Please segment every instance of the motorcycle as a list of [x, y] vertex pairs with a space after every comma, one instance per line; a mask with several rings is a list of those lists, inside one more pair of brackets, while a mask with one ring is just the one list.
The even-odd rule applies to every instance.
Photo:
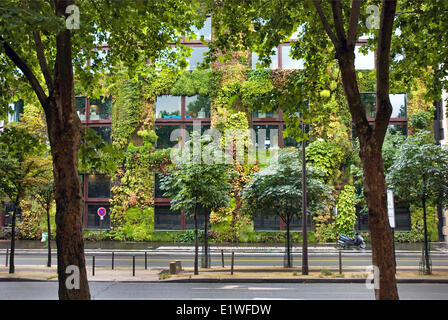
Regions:
[[365, 249], [366, 247], [366, 243], [364, 239], [360, 234], [356, 233], [354, 238], [341, 234], [339, 236], [337, 249], [342, 249], [348, 246], [354, 246], [362, 248], [360, 249]]

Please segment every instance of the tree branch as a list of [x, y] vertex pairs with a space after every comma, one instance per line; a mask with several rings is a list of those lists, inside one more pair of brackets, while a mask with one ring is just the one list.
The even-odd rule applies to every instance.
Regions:
[[47, 97], [44, 91], [36, 77], [33, 72], [29, 67], [24, 60], [23, 61], [5, 40], [4, 40], [3, 36], [0, 36], [0, 42], [2, 43], [5, 53], [10, 59], [22, 72], [29, 81], [32, 88], [35, 92], [42, 106], [46, 108], [47, 101]]
[[360, 14], [361, 0], [353, 0], [352, 2], [352, 6], [350, 16], [349, 28], [348, 33], [348, 46], [350, 46], [355, 45], [357, 37], [358, 26], [358, 22]]
[[345, 33], [343, 17], [342, 12], [341, 1], [339, 0], [332, 0], [331, 3], [332, 10], [333, 14], [334, 23], [336, 31], [337, 34], [340, 41], [343, 42], [346, 40], [346, 33]]
[[377, 81], [377, 97], [376, 95], [377, 110], [375, 120], [375, 125], [374, 134], [378, 143], [382, 142], [384, 138], [392, 111], [392, 107], [390, 102], [389, 95], [390, 80], [389, 78], [391, 41], [397, 0], [383, 0], [382, 5], [378, 45], [376, 57]]
[[43, 47], [41, 39], [39, 30], [34, 30], [33, 33], [34, 38], [36, 47], [36, 51], [38, 60], [48, 88], [49, 92], [53, 91], [53, 80], [48, 66]]
[[332, 31], [327, 19], [326, 18], [321, 5], [320, 0], [313, 0], [313, 2], [315, 6], [321, 20], [323, 24], [325, 30], [328, 35], [336, 48], [337, 47], [339, 46], [339, 41], [336, 37], [334, 33]]

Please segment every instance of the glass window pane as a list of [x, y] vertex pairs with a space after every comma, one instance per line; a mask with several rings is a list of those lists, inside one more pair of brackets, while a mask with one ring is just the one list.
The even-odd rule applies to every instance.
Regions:
[[199, 29], [193, 26], [191, 29], [196, 35], [196, 40], [201, 40], [201, 36], [203, 36], [203, 39], [206, 40], [211, 40], [211, 35], [212, 31], [211, 24], [211, 17], [207, 17], [203, 27]]
[[155, 132], [158, 137], [156, 144], [156, 148], [159, 149], [163, 149], [170, 148], [176, 145], [180, 140], [180, 131], [178, 132], [179, 134], [174, 134], [173, 139], [176, 138], [175, 141], [171, 141], [171, 134], [172, 134], [174, 130], [180, 129], [182, 127], [179, 125], [156, 125], [155, 128]]
[[165, 95], [157, 96], [156, 99], [155, 106], [156, 118], [173, 119], [181, 119], [181, 96]]
[[406, 103], [406, 94], [402, 93], [400, 94], [390, 94], [389, 96], [393, 109], [392, 113], [391, 118], [406, 118], [407, 116]]
[[398, 132], [405, 136], [407, 136], [408, 132], [407, 125], [405, 124], [401, 124], [403, 125], [388, 125], [388, 131], [393, 134], [397, 133]]
[[162, 174], [160, 173], [156, 173], [155, 176], [155, 180], [154, 178], [155, 183], [154, 192], [154, 198], [169, 198], [164, 196], [165, 191], [160, 188], [160, 179], [162, 176]]
[[187, 59], [189, 66], [188, 65], [188, 70], [192, 70], [197, 69], [199, 65], [204, 61], [205, 55], [209, 50], [209, 48], [207, 47], [199, 46], [195, 46], [191, 48], [193, 49], [190, 57], [187, 58]]
[[[271, 60], [271, 62], [269, 68], [272, 69], [277, 69], [278, 67], [278, 55], [277, 48], [274, 49], [274, 54], [270, 56]], [[261, 64], [261, 61], [259, 61], [259, 56], [257, 53], [253, 52], [252, 53], [252, 69], [257, 69], [257, 63], [259, 63]], [[262, 68], [261, 66], [259, 67]]]
[[210, 118], [210, 100], [208, 96], [197, 95], [190, 97], [186, 96], [186, 118]]
[[[302, 230], [302, 219], [294, 216], [292, 219], [292, 221], [290, 223], [290, 230], [293, 231], [298, 231]], [[307, 215], [307, 230], [310, 230], [311, 228], [311, 221], [312, 219], [310, 215]], [[286, 227], [285, 225], [285, 229], [286, 231]]]
[[280, 229], [280, 220], [279, 216], [272, 214], [274, 215], [264, 215], [256, 216], [253, 218], [254, 224], [254, 230], [257, 231], [279, 231]]
[[304, 69], [304, 60], [302, 59], [298, 60], [294, 59], [290, 56], [291, 50], [291, 46], [289, 45], [286, 45], [282, 46], [282, 69]]
[[91, 198], [110, 198], [110, 190], [111, 186], [110, 177], [107, 175], [89, 175], [88, 178], [88, 197]]
[[369, 118], [375, 118], [376, 112], [376, 94], [374, 93], [361, 93], [361, 101], [366, 111], [366, 116]]
[[[193, 129], [197, 129], [192, 126], [194, 125], [187, 125], [186, 124], [185, 129], [188, 134], [190, 138], [191, 136], [192, 132], [193, 134]], [[200, 127], [201, 131], [200, 132], [202, 136], [206, 130], [210, 129], [210, 125], [201, 125]]]
[[[93, 205], [88, 205], [87, 220], [87, 228], [100, 228], [100, 223], [102, 228], [103, 229], [109, 229], [110, 227], [110, 205], [106, 204], [96, 205], [97, 204]], [[106, 209], [106, 214], [101, 222], [100, 216], [97, 214], [99, 208], [101, 208], [101, 207]]]
[[110, 120], [112, 113], [112, 99], [110, 98], [100, 97], [100, 99], [90, 99], [90, 120]]
[[179, 211], [171, 211], [170, 206], [155, 206], [154, 211], [154, 230], [181, 230], [181, 223], [180, 219], [181, 215]]
[[112, 143], [111, 134], [112, 128], [108, 126], [103, 126], [99, 127], [88, 127], [94, 130], [106, 143]]
[[[186, 221], [185, 228], [186, 230], [190, 229], [194, 230], [194, 219], [193, 215], [186, 215]], [[205, 217], [204, 213], [198, 213], [197, 216], [198, 229], [200, 230], [204, 230], [204, 227]], [[208, 226], [208, 229], [210, 229], [210, 223]]]
[[252, 117], [255, 118], [278, 118], [278, 112], [276, 111], [271, 111], [263, 112], [259, 110], [254, 110], [252, 114]]
[[255, 132], [256, 143], [256, 147], [257, 149], [261, 149], [262, 147], [263, 142], [265, 146], [265, 149], [273, 149], [278, 148], [279, 126], [277, 125], [254, 125], [253, 128]]
[[360, 70], [371, 70], [375, 69], [375, 58], [374, 53], [373, 51], [369, 51], [366, 55], [364, 53], [360, 52], [360, 46], [356, 46], [355, 51], [355, 69]]
[[86, 97], [76, 97], [75, 100], [76, 107], [77, 113], [81, 121], [85, 121], [86, 119]]

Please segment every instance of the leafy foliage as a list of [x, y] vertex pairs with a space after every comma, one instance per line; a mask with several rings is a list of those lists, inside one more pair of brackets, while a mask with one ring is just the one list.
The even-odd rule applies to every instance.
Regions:
[[350, 185], [345, 185], [339, 196], [337, 203], [337, 214], [336, 225], [338, 234], [342, 234], [350, 236], [354, 236], [354, 227], [356, 220], [356, 215], [355, 188]]

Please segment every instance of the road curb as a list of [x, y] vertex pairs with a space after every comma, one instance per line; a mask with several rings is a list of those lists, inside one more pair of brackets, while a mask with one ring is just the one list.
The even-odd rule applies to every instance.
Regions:
[[[195, 278], [197, 279], [189, 278], [182, 278], [180, 279], [169, 279], [161, 280], [158, 282], [177, 283], [366, 283], [367, 279], [361, 278], [282, 278], [266, 278], [268, 279], [260, 278]], [[438, 283], [443, 284], [448, 284], [448, 279], [410, 279], [403, 278], [401, 279], [397, 279], [397, 283], [408, 283], [413, 284], [422, 283], [429, 283], [434, 284]]]

